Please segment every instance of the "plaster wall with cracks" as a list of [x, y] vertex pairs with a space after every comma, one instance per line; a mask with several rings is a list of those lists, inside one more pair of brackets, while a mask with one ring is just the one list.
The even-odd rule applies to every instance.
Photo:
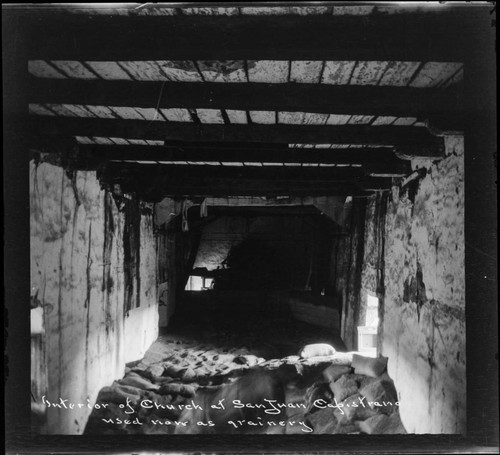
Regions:
[[[156, 243], [153, 231], [151, 214], [140, 214], [138, 238], [141, 260], [138, 265], [139, 275], [142, 285], [139, 297], [141, 305], [133, 310], [125, 317], [123, 297], [124, 289], [123, 271], [124, 267], [123, 242], [124, 214], [119, 211], [112, 197], [99, 184], [94, 171], [76, 171], [71, 176], [62, 168], [48, 163], [32, 161], [30, 165], [30, 237], [32, 302], [43, 309], [45, 351], [47, 400], [58, 401], [59, 397], [74, 402], [94, 401], [100, 388], [123, 376], [125, 363], [139, 359], [158, 335], [158, 316], [156, 296]], [[62, 434], [78, 434], [83, 431], [89, 409], [76, 410], [74, 419], [68, 419], [63, 409], [47, 408], [46, 418], [46, 432]]]
[[401, 404], [400, 411], [404, 425], [409, 432], [428, 433], [464, 433], [466, 418], [465, 297], [464, 187], [463, 138], [459, 136], [446, 136], [445, 140], [446, 150], [444, 159], [438, 162], [427, 161], [413, 162], [413, 169], [427, 169], [410, 195], [395, 187], [389, 201], [385, 229], [389, 234], [385, 240], [385, 288], [382, 354], [389, 357], [388, 371], [399, 391]]

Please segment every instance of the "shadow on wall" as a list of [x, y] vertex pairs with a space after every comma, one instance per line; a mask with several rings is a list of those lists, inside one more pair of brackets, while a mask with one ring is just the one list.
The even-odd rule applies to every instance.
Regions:
[[247, 215], [222, 216], [203, 228], [200, 244], [194, 267], [207, 270], [215, 275], [213, 289], [285, 289], [310, 290], [317, 294], [329, 287], [328, 273], [333, 237], [341, 228], [324, 215], [314, 214], [288, 215], [271, 214], [266, 216], [256, 216], [251, 213]]
[[222, 264], [223, 268], [218, 270], [213, 285], [214, 290], [266, 290], [285, 289], [290, 286], [290, 277], [293, 272], [293, 267], [286, 249], [277, 247], [271, 243], [256, 239], [249, 238], [231, 248], [227, 257]]

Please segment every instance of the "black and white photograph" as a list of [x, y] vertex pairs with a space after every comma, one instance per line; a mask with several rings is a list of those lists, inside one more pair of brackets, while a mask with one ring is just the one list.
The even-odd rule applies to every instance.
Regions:
[[496, 214], [496, 5], [492, 2], [183, 2], [175, 3], [77, 3], [3, 4], [4, 179], [15, 166], [21, 194], [11, 205], [6, 185], [6, 217], [13, 213], [4, 251], [16, 263], [15, 245], [24, 245], [26, 272], [13, 287], [14, 269], [5, 275], [7, 307], [26, 321], [26, 349], [17, 355], [12, 346], [17, 325], [6, 326], [10, 362], [23, 357], [31, 393], [21, 388], [27, 407], [25, 425], [37, 441], [53, 435], [170, 442], [220, 435], [228, 441], [249, 441], [239, 452], [252, 449], [252, 440], [314, 441], [315, 434], [378, 445], [395, 437], [419, 447], [415, 435], [451, 436], [481, 445], [482, 453], [498, 453], [498, 364]]

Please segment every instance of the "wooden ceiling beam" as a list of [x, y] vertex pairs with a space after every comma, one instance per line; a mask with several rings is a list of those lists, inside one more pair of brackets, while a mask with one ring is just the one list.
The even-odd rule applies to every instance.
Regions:
[[251, 144], [247, 144], [244, 148], [235, 147], [231, 148], [212, 148], [208, 146], [182, 146], [176, 147], [154, 146], [124, 145], [79, 145], [78, 146], [78, 159], [84, 162], [105, 162], [111, 160], [136, 160], [157, 162], [161, 161], [220, 162], [289, 163], [356, 164], [364, 165], [370, 164], [382, 167], [389, 166], [393, 169], [407, 170], [408, 162], [397, 158], [391, 148], [363, 148], [341, 149], [295, 148], [287, 147], [283, 149], [261, 148], [252, 148]]
[[130, 139], [170, 140], [190, 142], [256, 142], [296, 144], [343, 144], [412, 147], [418, 151], [419, 156], [442, 157], [444, 149], [444, 138], [431, 135], [425, 128], [397, 126], [338, 125], [287, 125], [283, 124], [267, 125], [254, 124], [248, 125], [216, 125], [175, 122], [110, 119], [31, 116], [30, 121], [30, 131], [36, 135], [116, 137]]
[[240, 181], [261, 181], [278, 182], [282, 184], [300, 183], [314, 185], [323, 184], [356, 182], [364, 179], [364, 172], [359, 168], [346, 168], [324, 167], [320, 168], [281, 166], [247, 167], [243, 166], [219, 166], [201, 165], [197, 166], [183, 165], [172, 165], [133, 163], [107, 163], [106, 168], [109, 172], [125, 178], [133, 178], [138, 174], [151, 177], [156, 176], [166, 177], [171, 180], [194, 185], [233, 179]]
[[397, 158], [393, 150], [389, 148], [314, 149], [308, 148], [271, 147], [267, 148], [253, 147], [251, 143], [240, 147], [236, 146], [229, 148], [220, 146], [212, 147], [210, 145], [198, 146], [191, 144], [176, 147], [128, 145], [97, 145], [77, 144], [72, 140], [52, 141], [33, 140], [29, 148], [34, 152], [47, 153], [58, 156], [57, 160], [74, 170], [97, 170], [109, 162], [122, 162], [126, 164], [135, 161], [143, 163], [169, 165], [182, 165], [182, 163], [196, 163], [196, 167], [204, 163], [224, 163], [228, 166], [232, 163], [244, 163], [246, 167], [262, 166], [271, 163], [289, 164], [296, 168], [298, 164], [304, 164], [304, 168], [317, 168], [317, 164], [338, 165], [358, 165], [365, 175], [379, 177], [399, 177], [411, 174], [410, 161]]
[[215, 187], [211, 186], [185, 187], [180, 186], [166, 185], [160, 188], [151, 188], [147, 190], [140, 186], [124, 186], [124, 192], [137, 193], [145, 202], [159, 202], [166, 197], [226, 197], [230, 196], [249, 197], [266, 197], [274, 196], [311, 197], [334, 196], [339, 196], [344, 197], [351, 196], [364, 197], [368, 196], [367, 192], [372, 190], [361, 190], [355, 186], [346, 186], [348, 185], [310, 188], [303, 188], [298, 185], [291, 187], [280, 187], [278, 186], [268, 187], [262, 184], [250, 186], [240, 182], [238, 183], [222, 185]]
[[274, 16], [117, 16], [93, 16], [50, 13], [27, 17], [23, 25], [28, 31], [28, 59], [105, 61], [172, 60], [223, 60], [228, 59], [331, 60], [414, 61], [462, 61], [474, 31], [471, 17], [474, 13], [470, 8], [466, 11], [430, 12], [405, 14], [356, 16], [304, 16], [296, 15]]
[[403, 87], [348, 85], [310, 84], [219, 83], [130, 81], [117, 81], [31, 78], [29, 84], [30, 92], [28, 96], [30, 103], [47, 104], [45, 103], [130, 107], [153, 108], [196, 108], [306, 112], [329, 114], [344, 114], [398, 116], [427, 118], [431, 116], [448, 116], [455, 117], [463, 111], [461, 90], [451, 89], [427, 89]]
[[189, 184], [185, 182], [168, 180], [164, 178], [157, 178], [153, 179], [145, 177], [133, 180], [118, 180], [112, 177], [101, 179], [111, 184], [119, 184], [122, 191], [126, 193], [137, 193], [144, 201], [159, 202], [165, 197], [181, 197], [185, 196], [196, 197], [217, 197], [240, 196], [256, 197], [269, 196], [286, 196], [307, 197], [364, 195], [366, 190], [362, 189], [357, 185], [344, 183], [318, 184], [314, 185], [297, 182], [287, 184], [273, 181], [226, 180], [201, 184]]
[[362, 195], [369, 189], [379, 190], [391, 188], [392, 178], [375, 178], [364, 176], [358, 169], [337, 169], [277, 168], [227, 168], [180, 166], [164, 166], [127, 163], [110, 163], [99, 171], [99, 177], [102, 182], [113, 187], [118, 184], [123, 192], [136, 193], [146, 200], [158, 201], [167, 196], [193, 196], [216, 197], [239, 196], [278, 196], [286, 195], [293, 196]]

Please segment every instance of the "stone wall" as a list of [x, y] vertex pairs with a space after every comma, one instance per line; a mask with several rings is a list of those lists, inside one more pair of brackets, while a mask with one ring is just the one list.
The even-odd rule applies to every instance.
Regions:
[[464, 433], [466, 420], [465, 271], [464, 266], [464, 192], [463, 137], [446, 137], [446, 158], [436, 163], [418, 163], [428, 171], [418, 185], [400, 196], [398, 188], [394, 188], [387, 209], [385, 248], [385, 299], [383, 320], [382, 355], [389, 357], [388, 371], [400, 395], [402, 420], [408, 432], [425, 433]]
[[407, 431], [411, 433], [464, 433], [466, 420], [465, 271], [463, 137], [445, 137], [446, 157], [439, 161], [412, 161], [412, 168], [426, 174], [402, 188], [394, 186], [391, 194], [374, 196], [366, 201], [353, 199], [349, 232], [345, 237], [335, 239], [332, 254], [332, 266], [329, 279], [336, 291], [343, 294], [341, 334], [348, 350], [357, 350], [357, 326], [364, 325], [366, 315], [367, 295], [379, 297], [378, 353], [389, 358], [388, 371], [399, 393], [401, 417]]
[[[158, 317], [156, 291], [156, 246], [150, 213], [142, 213], [136, 236], [139, 241], [137, 272], [133, 278], [133, 289], [137, 292], [133, 308], [126, 308], [125, 281], [124, 271], [129, 265], [124, 262], [124, 227], [130, 220], [119, 210], [110, 194], [101, 189], [94, 172], [76, 172], [70, 179], [63, 169], [46, 163], [36, 165], [32, 162], [30, 166], [31, 292], [42, 305], [47, 349], [47, 400], [58, 403], [60, 397], [74, 403], [93, 404], [100, 389], [123, 375], [126, 362], [140, 359], [151, 343], [158, 337]], [[71, 411], [51, 407], [47, 409], [47, 432], [53, 434], [81, 434], [91, 409], [85, 406]]]

